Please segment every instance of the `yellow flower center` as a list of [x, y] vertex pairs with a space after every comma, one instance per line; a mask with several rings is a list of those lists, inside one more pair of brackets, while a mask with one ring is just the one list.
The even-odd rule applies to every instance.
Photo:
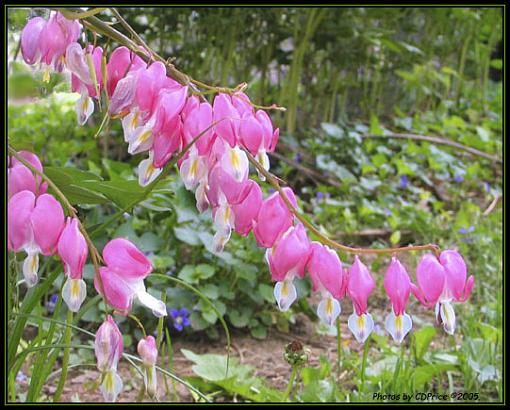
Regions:
[[73, 298], [75, 298], [79, 297], [80, 291], [79, 281], [77, 280], [71, 280], [71, 294]]
[[192, 162], [190, 169], [190, 175], [191, 177], [195, 177], [198, 171], [198, 159], [194, 159]]
[[50, 80], [50, 73], [48, 68], [46, 68], [45, 70], [44, 68], [43, 75], [43, 82], [44, 82], [48, 83]]
[[231, 161], [233, 168], [237, 170], [240, 166], [240, 164], [239, 159], [235, 150], [231, 150], [230, 153]]
[[108, 372], [105, 377], [105, 386], [106, 390], [110, 392], [113, 391], [114, 386], [113, 385], [113, 380], [112, 373], [110, 372]]
[[130, 123], [130, 127], [134, 129], [137, 125], [138, 123], [139, 113], [137, 110], [133, 116]]
[[146, 141], [150, 138], [152, 134], [151, 130], [146, 130], [141, 134], [139, 138], [139, 142], [142, 143]]
[[328, 316], [332, 316], [333, 312], [333, 302], [332, 298], [328, 298], [326, 304], [326, 313]]
[[289, 291], [288, 286], [288, 282], [286, 281], [284, 281], [283, 284], [281, 291], [281, 295], [282, 297], [286, 297], [288, 295]]
[[364, 329], [365, 325], [365, 320], [364, 315], [360, 315], [358, 318], [358, 326], [360, 329]]
[[85, 113], [87, 111], [89, 103], [89, 99], [88, 98], [84, 98], [83, 102], [82, 103], [82, 109]]

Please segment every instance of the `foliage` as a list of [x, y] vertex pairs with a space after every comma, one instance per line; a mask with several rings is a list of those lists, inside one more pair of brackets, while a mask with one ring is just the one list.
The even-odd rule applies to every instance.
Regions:
[[[353, 244], [377, 246], [434, 243], [444, 248], [459, 247], [478, 283], [470, 304], [459, 306], [460, 336], [441, 339], [435, 328], [425, 325], [433, 315], [415, 308], [415, 328], [405, 354], [384, 337], [372, 335], [366, 386], [343, 384], [326, 358], [321, 356], [319, 367], [304, 367], [292, 397], [298, 401], [366, 401], [377, 391], [412, 392], [421, 391], [478, 392], [481, 400], [494, 401], [502, 398], [502, 216], [500, 208], [484, 213], [495, 197], [502, 195], [501, 165], [445, 146], [420, 141], [367, 137], [398, 132], [438, 136], [502, 157], [502, 86], [489, 78], [502, 61], [490, 55], [498, 40], [501, 17], [497, 8], [429, 8], [425, 9], [335, 8], [324, 15], [305, 9], [170, 8], [137, 10], [122, 7], [119, 11], [149, 43], [164, 56], [176, 56], [175, 66], [201, 80], [232, 86], [248, 80], [254, 101], [286, 105], [295, 116], [279, 118], [283, 128], [279, 152], [287, 161], [272, 157], [273, 170], [293, 187], [300, 198], [300, 206], [326, 234]], [[127, 237], [149, 256], [157, 272], [181, 279], [207, 297], [230, 326], [249, 332], [252, 337], [263, 340], [272, 326], [288, 332], [300, 312], [314, 318], [308, 282], [299, 283], [300, 303], [287, 314], [276, 313], [267, 264], [253, 237], [233, 237], [224, 253], [213, 255], [210, 214], [198, 214], [194, 199], [174, 173], [131, 210], [129, 205], [143, 194], [133, 170], [138, 159], [127, 156], [119, 121], [111, 121], [95, 139], [102, 117], [84, 127], [76, 127], [75, 95], [69, 93], [67, 78], [54, 77], [49, 85], [20, 62], [11, 62], [9, 75], [8, 138], [13, 148], [36, 151], [45, 165], [45, 171], [82, 215], [97, 247], [101, 249], [110, 237]], [[56, 259], [49, 259], [41, 269], [45, 279], [39, 288], [27, 292], [17, 284], [22, 277], [16, 259], [9, 261], [9, 334], [21, 340], [21, 350], [62, 343], [64, 329], [49, 322], [32, 318], [17, 322], [20, 313], [65, 321], [59, 306], [49, 309], [51, 294], [58, 294], [62, 284]], [[231, 358], [226, 374], [226, 356], [184, 353], [196, 375], [188, 380], [208, 395], [252, 401], [281, 401], [282, 393], [254, 374], [254, 369]], [[202, 331], [210, 338], [220, 338], [219, 319], [212, 307], [189, 289], [165, 285], [155, 277], [147, 286], [165, 290], [169, 307], [189, 309], [192, 326], [184, 334]], [[56, 348], [41, 354], [29, 353], [25, 360], [43, 367], [43, 373], [31, 378], [26, 400], [46, 400], [40, 390], [62, 351]], [[90, 331], [104, 310], [98, 298], [82, 308], [74, 323]], [[343, 349], [343, 369], [351, 380], [359, 380], [361, 354], [348, 346]], [[142, 334], [134, 322], [120, 319], [127, 349], [132, 351]], [[18, 33], [27, 10], [9, 12], [10, 23]], [[94, 361], [91, 351], [71, 355], [70, 365]], [[156, 319], [136, 306], [134, 312], [150, 328], [156, 328]], [[376, 319], [380, 324], [389, 304], [379, 293]], [[388, 259], [374, 258], [370, 270], [381, 273]], [[38, 330], [33, 339], [21, 333], [26, 323]], [[24, 399], [17, 393], [13, 377], [9, 377], [10, 398]], [[87, 264], [84, 278], [92, 290], [93, 267]], [[16, 376], [24, 362], [19, 360], [9, 372]], [[167, 318], [164, 328], [177, 335]], [[122, 217], [109, 220], [120, 211]]]

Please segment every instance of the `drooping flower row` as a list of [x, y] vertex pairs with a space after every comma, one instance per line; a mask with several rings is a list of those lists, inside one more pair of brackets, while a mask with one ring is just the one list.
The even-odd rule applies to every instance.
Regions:
[[[215, 252], [222, 252], [233, 231], [245, 237], [252, 231], [258, 244], [266, 249], [266, 259], [275, 284], [274, 293], [279, 309], [288, 310], [297, 297], [294, 279], [309, 274], [314, 290], [322, 296], [316, 312], [324, 324], [333, 325], [341, 311], [340, 301], [346, 296], [353, 302], [354, 311], [347, 322], [357, 341], [364, 342], [375, 326], [368, 309], [368, 299], [375, 287], [375, 280], [357, 255], [350, 269], [344, 269], [336, 251], [316, 242], [311, 242], [304, 227], [293, 215], [278, 192], [265, 198], [257, 182], [249, 177], [248, 150], [265, 170], [269, 169], [268, 152], [275, 150], [279, 133], [264, 110], [255, 110], [247, 95], [242, 92], [216, 95], [212, 104], [196, 95], [191, 87], [182, 85], [166, 75], [166, 66], [159, 61], [148, 65], [126, 47], [119, 47], [111, 53], [107, 62], [101, 47], [82, 47], [78, 42], [81, 24], [67, 20], [58, 13], [52, 13], [48, 21], [38, 17], [29, 21], [22, 34], [21, 47], [24, 59], [29, 64], [42, 64], [47, 80], [50, 68], [59, 71], [66, 67], [71, 73], [72, 90], [81, 94], [76, 106], [78, 123], [84, 125], [94, 111], [95, 102], [105, 93], [110, 117], [121, 119], [128, 152], [133, 155], [144, 152], [149, 154], [138, 166], [139, 183], [144, 187], [154, 181], [174, 155], [191, 145], [178, 164], [185, 188], [194, 190], [199, 213], [211, 208], [215, 233], [211, 246]], [[38, 254], [50, 255], [58, 251], [68, 276], [63, 295], [70, 308], [78, 310], [85, 297], [82, 272], [87, 254], [86, 242], [79, 230], [78, 221], [69, 218], [64, 225], [64, 215], [59, 203], [51, 195], [45, 194], [46, 186], [25, 167], [13, 160], [9, 172], [9, 198], [9, 214], [17, 215], [9, 219], [9, 250], [27, 252], [23, 270], [28, 286], [37, 283]], [[417, 284], [413, 284], [404, 266], [394, 256], [385, 275], [384, 286], [393, 308], [385, 323], [387, 331], [400, 343], [413, 326], [406, 308], [411, 292], [427, 307], [436, 306], [436, 315], [448, 333], [455, 331], [455, 314], [451, 302], [463, 302], [468, 298], [474, 283], [461, 256], [450, 249], [439, 256], [425, 255], [417, 266]], [[101, 268], [94, 282], [96, 288], [119, 313], [128, 314], [135, 298], [151, 309], [157, 317], [166, 315], [166, 306], [146, 291], [143, 281], [152, 270], [150, 262], [135, 246], [125, 239], [114, 239], [104, 247], [103, 256], [106, 266]], [[96, 354], [103, 377], [102, 391], [106, 398], [114, 400], [123, 386], [116, 372], [118, 358], [122, 352], [122, 339], [112, 318], [108, 317], [96, 335]], [[139, 353], [144, 359], [146, 385], [149, 392], [154, 391], [154, 342], [145, 338], [139, 345]], [[283, 193], [296, 209], [298, 201], [290, 188], [284, 188]], [[23, 153], [35, 167], [42, 170], [41, 163]], [[51, 215], [51, 226], [42, 215]]]
[[[99, 47], [83, 47], [70, 39], [62, 59], [72, 74], [72, 89], [82, 95], [77, 106], [79, 123], [83, 124], [94, 110], [93, 98], [99, 99], [104, 88], [109, 98], [109, 116], [122, 118], [124, 136], [130, 155], [148, 151], [150, 156], [139, 164], [140, 185], [146, 185], [155, 179], [172, 156], [199, 137], [179, 163], [181, 176], [187, 189], [195, 191], [198, 211], [203, 212], [211, 206], [215, 230], [212, 247], [217, 252], [221, 252], [234, 230], [241, 235], [247, 236], [252, 230], [259, 246], [267, 248], [266, 257], [273, 278], [276, 282], [275, 295], [280, 310], [287, 310], [298, 295], [292, 281], [296, 276], [303, 277], [306, 269], [310, 272], [313, 288], [324, 296], [318, 308], [318, 315], [325, 323], [332, 324], [340, 312], [339, 300], [346, 294], [351, 298], [355, 311], [349, 320], [349, 326], [359, 340], [365, 340], [374, 323], [367, 311], [367, 298], [376, 285], [367, 268], [357, 256], [350, 270], [344, 272], [337, 254], [332, 250], [316, 242], [310, 243], [305, 228], [296, 221], [279, 194], [275, 193], [264, 200], [261, 189], [255, 181], [249, 178], [249, 162], [244, 150], [250, 151], [265, 169], [270, 169], [267, 153], [275, 149], [280, 131], [274, 128], [266, 111], [254, 109], [245, 93], [239, 92], [232, 95], [218, 94], [212, 104], [189, 95], [189, 89], [167, 76], [164, 64], [157, 62], [148, 66], [141, 58], [122, 46], [113, 51], [106, 65], [106, 78], [102, 78], [103, 50]], [[459, 301], [465, 299], [449, 289], [453, 286], [471, 288], [472, 278], [466, 287], [466, 268], [461, 256], [455, 253], [454, 261], [455, 267], [444, 270], [457, 275], [458, 279], [441, 282], [424, 279], [423, 269], [418, 269], [419, 288], [412, 284], [404, 268], [397, 259], [393, 258], [385, 280], [385, 286], [393, 305], [393, 312], [386, 322], [387, 328], [396, 340], [401, 340], [410, 328], [412, 319], [403, 311], [411, 290], [425, 305], [430, 306], [426, 293], [430, 286], [439, 288], [437, 297], [427, 295], [437, 303], [440, 297], [439, 317], [444, 318], [446, 330], [453, 331], [452, 318], [453, 312], [448, 301], [453, 297]], [[283, 190], [294, 207], [298, 206], [295, 196], [289, 187]], [[430, 254], [420, 264], [432, 263]]]
[[[49, 256], [57, 254], [62, 261], [66, 278], [61, 295], [71, 311], [77, 313], [86, 297], [86, 284], [83, 278], [83, 270], [88, 254], [88, 245], [79, 227], [79, 221], [75, 218], [65, 218], [62, 206], [54, 197], [46, 192], [47, 186], [23, 164], [12, 156], [9, 160], [8, 175], [8, 250], [14, 252], [24, 251], [27, 255], [23, 263], [23, 273], [26, 285], [31, 288], [38, 283], [39, 255]], [[165, 304], [148, 293], [143, 281], [152, 270], [152, 265], [145, 255], [126, 239], [119, 238], [109, 241], [103, 250], [103, 259], [106, 266], [99, 268], [99, 279], [96, 275], [94, 282], [96, 289], [119, 314], [126, 314], [130, 313], [135, 297], [141, 303], [152, 310], [157, 317], [167, 316]], [[106, 321], [101, 325], [96, 334], [95, 348], [98, 368], [102, 375], [101, 391], [106, 401], [114, 401], [122, 389], [123, 383], [117, 372], [117, 365], [123, 350], [122, 336], [112, 317], [108, 316]], [[149, 336], [139, 341], [138, 350], [144, 366], [144, 379], [147, 393], [152, 397], [156, 396], [157, 382], [155, 366], [157, 355], [157, 350], [154, 338]], [[35, 154], [20, 150], [19, 155], [34, 166], [39, 172], [43, 170], [41, 162]]]
[[[36, 285], [38, 281], [39, 255], [49, 256], [58, 254], [64, 266], [64, 273], [67, 278], [62, 291], [63, 298], [72, 311], [77, 312], [86, 297], [86, 285], [83, 279], [83, 270], [88, 254], [88, 245], [80, 229], [78, 219], [69, 217], [65, 218], [61, 204], [50, 194], [46, 193], [47, 185], [27, 167], [15, 158], [10, 156], [8, 171], [8, 250], [15, 252], [25, 251], [26, 255], [23, 265], [23, 274], [28, 288]], [[99, 269], [100, 279], [95, 278], [96, 289], [100, 292], [102, 287], [109, 303], [121, 312], [129, 311], [135, 298], [148, 307], [159, 317], [167, 315], [165, 305], [146, 292], [143, 280], [152, 270], [151, 262], [128, 240], [118, 238], [110, 241], [103, 250], [103, 256], [106, 266]], [[19, 155], [40, 171], [44, 170], [36, 154], [20, 150]]]

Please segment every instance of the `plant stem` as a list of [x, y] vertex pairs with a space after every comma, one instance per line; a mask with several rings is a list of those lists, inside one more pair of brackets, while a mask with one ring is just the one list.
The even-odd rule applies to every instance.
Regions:
[[[167, 70], [167, 74], [182, 85], [187, 86], [191, 84], [204, 89], [213, 91], [217, 93], [225, 93], [232, 95], [237, 93], [246, 87], [245, 83], [241, 84], [234, 88], [212, 86], [194, 79], [175, 68], [173, 64], [166, 60], [151, 49], [146, 44], [131, 26], [125, 21], [117, 10], [111, 8], [112, 12], [125, 29], [128, 31], [133, 38], [132, 40], [103, 21], [94, 16], [98, 11], [94, 12], [89, 15], [85, 13], [77, 13], [71, 9], [67, 8], [54, 8], [67, 18], [76, 19], [81, 19], [82, 23], [89, 29], [95, 32], [102, 34], [128, 48], [135, 53], [147, 63], [158, 61], [163, 63]], [[248, 101], [254, 108], [268, 110], [276, 110], [285, 111], [285, 107], [280, 107], [274, 104], [266, 107], [257, 105]]]
[[[166, 329], [165, 327], [165, 332], [167, 349], [167, 353], [168, 367], [170, 372], [173, 372], [173, 348], [171, 339], [170, 334], [167, 327]], [[173, 380], [172, 378], [172, 383], [173, 393], [175, 401], [179, 402], [179, 396], [178, 396], [174, 378]], [[165, 384], [166, 382], [166, 375], [165, 377]]]
[[[59, 402], [62, 394], [67, 376], [68, 370], [70, 350], [69, 348], [65, 348], [64, 353], [62, 365], [62, 371], [61, 376], [53, 400], [55, 402]], [[71, 340], [72, 332], [72, 326], [67, 326], [66, 328], [64, 340], [64, 345], [69, 345]], [[66, 324], [68, 325], [72, 325], [73, 319], [73, 312], [68, 309], [67, 314]]]
[[396, 391], [396, 388], [397, 380], [399, 376], [403, 361], [404, 357], [405, 348], [405, 344], [403, 343], [402, 342], [400, 356], [397, 360], [394, 371], [391, 388], [391, 391]]
[[287, 401], [291, 392], [293, 387], [294, 381], [296, 377], [298, 369], [298, 365], [293, 365], [288, 384], [287, 388], [283, 396], [282, 401], [285, 402]]
[[278, 191], [282, 199], [287, 207], [296, 217], [306, 227], [317, 236], [319, 241], [323, 244], [338, 250], [356, 254], [383, 254], [416, 251], [433, 251], [437, 257], [439, 257], [440, 251], [438, 246], [434, 244], [409, 246], [396, 248], [385, 248], [375, 249], [350, 247], [339, 243], [332, 240], [323, 234], [298, 211], [292, 204], [279, 184], [277, 178], [272, 174], [265, 170], [251, 154], [244, 148], [249, 160], [261, 174], [265, 176], [267, 181]]
[[341, 336], [341, 322], [339, 317], [336, 322], [336, 328], [337, 332], [336, 336], [337, 340], [337, 382], [338, 382], [340, 378], [341, 368], [342, 356], [341, 358], [342, 353]]
[[360, 399], [363, 394], [365, 389], [365, 378], [366, 368], [368, 353], [369, 348], [370, 336], [369, 336], [365, 342], [364, 346], [362, 362], [361, 377], [360, 376], [361, 381], [360, 392]]
[[138, 327], [141, 329], [144, 339], [146, 336], [146, 332], [144, 327], [140, 320], [133, 314], [129, 314], [128, 317], [137, 323]]
[[[163, 316], [158, 319], [157, 334], [156, 342], [157, 350], [159, 351], [161, 344], [163, 334], [163, 328], [164, 324], [165, 316]], [[161, 299], [166, 306], [167, 295], [166, 290], [166, 289], [164, 289], [161, 295]]]

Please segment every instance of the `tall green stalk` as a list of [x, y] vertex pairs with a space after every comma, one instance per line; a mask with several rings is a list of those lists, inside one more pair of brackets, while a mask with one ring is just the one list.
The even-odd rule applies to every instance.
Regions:
[[299, 367], [299, 365], [293, 365], [288, 384], [287, 388], [282, 398], [282, 401], [285, 402], [287, 401], [291, 392], [293, 388], [294, 383]]
[[[55, 402], [59, 402], [62, 394], [67, 376], [69, 362], [70, 348], [65, 348], [64, 353], [62, 365], [62, 371], [61, 376], [53, 400]], [[64, 342], [65, 345], [70, 345], [71, 338], [72, 334], [72, 327], [70, 326], [73, 322], [73, 312], [68, 309], [66, 322], [67, 326], [65, 331]]]
[[336, 322], [336, 328], [337, 332], [336, 336], [337, 342], [337, 379], [341, 378], [340, 377], [342, 360], [342, 355], [341, 334], [341, 322], [339, 317]]
[[392, 377], [391, 391], [397, 391], [397, 381], [402, 367], [403, 359], [404, 361], [405, 344], [403, 343], [402, 342], [400, 356], [397, 360], [394, 371], [393, 378]]
[[361, 384], [359, 394], [360, 392], [360, 398], [362, 398], [365, 389], [366, 369], [368, 353], [369, 348], [370, 336], [369, 336], [365, 342], [364, 346], [362, 362], [361, 374], [360, 378], [361, 380]]

